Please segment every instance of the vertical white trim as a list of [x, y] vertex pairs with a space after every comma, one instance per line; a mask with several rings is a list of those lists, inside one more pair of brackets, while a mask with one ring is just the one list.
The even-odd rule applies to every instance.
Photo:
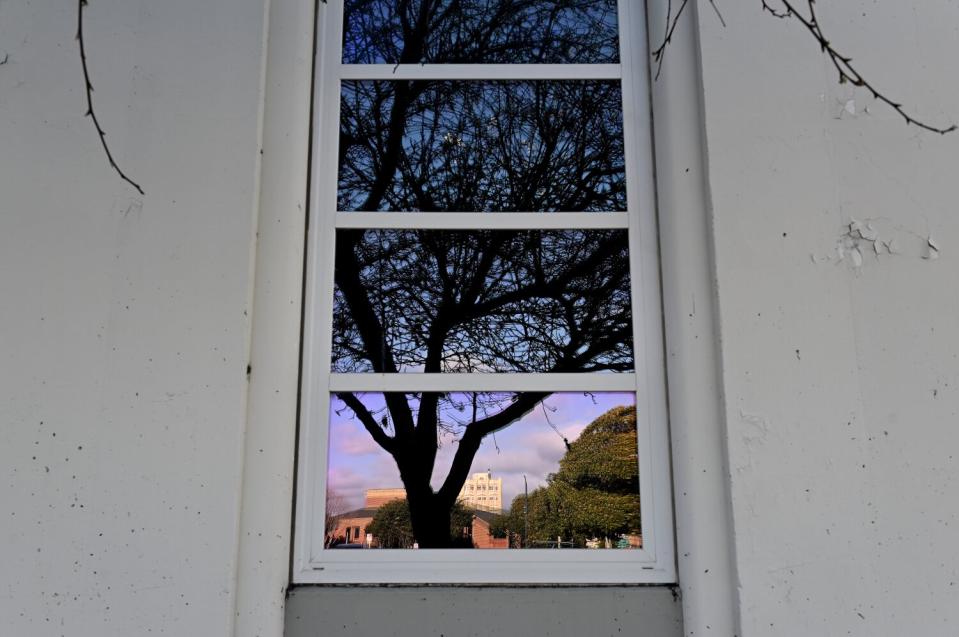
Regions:
[[[690, 3], [673, 39], [669, 45], [660, 80], [653, 82], [653, 106], [665, 320], [678, 564], [686, 635], [741, 635], [731, 511], [722, 385], [716, 290], [714, 280], [710, 201], [705, 159], [704, 110], [696, 3]], [[654, 43], [664, 36], [665, 2], [649, 2], [649, 22]]]
[[251, 372], [247, 400], [247, 418], [244, 441], [233, 624], [233, 637], [280, 637], [283, 631], [285, 590], [288, 583], [296, 412], [298, 385], [299, 337], [305, 203], [307, 176], [310, 87], [313, 40], [313, 4], [291, 0], [274, 0], [266, 3], [265, 58], [262, 111], [262, 157], [255, 246], [250, 356]]
[[318, 43], [316, 60], [314, 102], [313, 157], [306, 279], [306, 322], [303, 339], [302, 390], [304, 398], [301, 404], [296, 529], [293, 571], [296, 575], [309, 567], [317, 541], [322, 548], [323, 516], [325, 509], [329, 404], [329, 388], [333, 301], [333, 256], [335, 245], [336, 195], [338, 168], [338, 154], [328, 150], [337, 146], [339, 133], [340, 84], [336, 78], [340, 64], [342, 40], [340, 27], [343, 9], [341, 0], [331, 0], [321, 6], [317, 18]]
[[622, 93], [626, 162], [627, 208], [630, 212], [630, 247], [634, 343], [637, 379], [637, 417], [640, 472], [640, 493], [644, 546], [656, 556], [656, 567], [675, 576], [674, 546], [672, 528], [672, 495], [670, 489], [669, 438], [662, 322], [658, 236], [652, 142], [645, 14], [639, 3], [621, 0], [619, 4], [620, 56], [623, 68]]

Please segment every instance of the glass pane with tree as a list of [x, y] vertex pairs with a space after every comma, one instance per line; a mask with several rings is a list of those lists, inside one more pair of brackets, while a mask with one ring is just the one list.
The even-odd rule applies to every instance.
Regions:
[[344, 11], [343, 63], [614, 63], [618, 61], [616, 0], [345, 0]]
[[[522, 414], [498, 421], [501, 427], [476, 441], [476, 429], [523, 400], [525, 393], [488, 394], [470, 392], [442, 394], [339, 393], [332, 399], [329, 437], [326, 548], [636, 548], [642, 546], [638, 469], [637, 426], [633, 393], [556, 393], [542, 397]], [[388, 403], [391, 399], [403, 400], [421, 425], [435, 420], [436, 427], [408, 436], [393, 421]]]
[[[627, 230], [487, 231], [388, 230], [339, 230], [336, 239], [332, 372], [580, 373], [585, 372], [632, 372], [634, 367]], [[393, 417], [402, 423], [409, 420], [408, 410], [397, 404]]]
[[474, 211], [579, 212], [627, 210], [622, 119], [622, 95], [617, 81], [344, 81], [342, 86], [338, 205], [342, 211]]

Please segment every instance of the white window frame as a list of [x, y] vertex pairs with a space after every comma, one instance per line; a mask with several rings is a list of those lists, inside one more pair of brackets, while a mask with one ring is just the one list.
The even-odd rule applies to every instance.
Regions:
[[[650, 118], [649, 74], [644, 3], [619, 0], [620, 64], [585, 65], [349, 65], [341, 64], [343, 0], [320, 3], [317, 15], [318, 42], [314, 82], [313, 152], [308, 239], [299, 452], [293, 570], [293, 583], [548, 583], [571, 584], [614, 583], [672, 583], [676, 582], [661, 296]], [[636, 396], [643, 548], [626, 551], [425, 549], [414, 551], [337, 551], [323, 548], [330, 393], [337, 391], [634, 391]], [[331, 374], [333, 263], [336, 228], [358, 228], [515, 229], [622, 228], [628, 230], [633, 310], [635, 374]], [[337, 154], [341, 80], [452, 79], [464, 80], [621, 79], [627, 189], [627, 213], [568, 212], [438, 213], [336, 212]]]

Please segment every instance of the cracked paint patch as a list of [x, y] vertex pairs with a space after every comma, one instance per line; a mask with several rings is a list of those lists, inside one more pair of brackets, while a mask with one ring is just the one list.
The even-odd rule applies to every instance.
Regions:
[[[835, 118], [841, 120], [847, 118], [857, 118], [860, 113], [866, 115], [871, 114], [868, 104], [858, 108], [857, 103], [855, 98], [851, 98], [844, 100], [836, 100], [840, 108], [838, 114]], [[821, 96], [821, 100], [823, 100], [824, 96]]]
[[811, 261], [816, 264], [827, 262], [835, 264], [846, 263], [857, 271], [867, 263], [894, 256], [901, 256], [931, 260], [939, 259], [941, 247], [930, 233], [920, 234], [886, 218], [868, 218], [861, 221], [852, 217], [837, 239], [834, 256], [810, 254]]
[[754, 469], [753, 454], [764, 445], [770, 434], [770, 426], [768, 421], [763, 415], [748, 413], [740, 408], [739, 413], [739, 421], [743, 426], [739, 428], [740, 439], [743, 444], [743, 454], [735, 464], [734, 468], [737, 473], [741, 473]]

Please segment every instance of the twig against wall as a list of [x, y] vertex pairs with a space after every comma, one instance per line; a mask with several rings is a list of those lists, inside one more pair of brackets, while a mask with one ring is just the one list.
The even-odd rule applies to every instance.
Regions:
[[99, 137], [101, 144], [110, 164], [122, 179], [135, 188], [142, 195], [146, 194], [140, 185], [134, 181], [123, 172], [115, 160], [106, 141], [106, 134], [100, 123], [94, 110], [92, 96], [93, 88], [88, 69], [83, 30], [83, 12], [88, 3], [87, 0], [78, 0], [78, 25], [76, 39], [78, 40], [87, 100], [87, 110], [85, 115], [90, 117], [93, 122]]
[[[654, 79], [659, 79], [661, 71], [666, 49], [671, 41], [673, 34], [684, 11], [688, 3], [688, 0], [683, 0], [675, 15], [672, 14], [672, 0], [667, 0], [666, 30], [662, 41], [659, 47], [652, 52], [652, 56], [657, 64], [657, 71]], [[717, 5], [715, 0], [708, 0], [709, 3], [723, 27], [726, 27], [726, 23]]]
[[[773, 0], [779, 4], [774, 6], [767, 0], [761, 0], [762, 9], [778, 19], [795, 19], [807, 30], [830, 60], [838, 73], [840, 84], [848, 83], [868, 90], [874, 99], [886, 104], [902, 117], [905, 122], [934, 133], [945, 134], [956, 130], [958, 125], [954, 124], [943, 127], [934, 126], [918, 119], [907, 113], [900, 102], [895, 101], [879, 90], [862, 75], [852, 63], [852, 58], [842, 55], [825, 36], [816, 14], [815, 5], [816, 0], [806, 0], [808, 16], [798, 11], [794, 4], [795, 0]], [[656, 79], [659, 77], [667, 47], [671, 40], [679, 20], [688, 4], [688, 0], [683, 0], [674, 16], [672, 12], [672, 0], [668, 0], [665, 33], [660, 45], [651, 53], [657, 65]], [[708, 0], [713, 9], [718, 12], [718, 8], [714, 0]]]
[[893, 109], [909, 124], [913, 124], [928, 131], [943, 134], [957, 130], [957, 125], [953, 124], [946, 127], [937, 127], [926, 123], [911, 116], [903, 109], [902, 104], [894, 101], [878, 90], [852, 65], [852, 58], [840, 54], [824, 35], [815, 10], [815, 0], [806, 0], [809, 12], [808, 17], [800, 13], [789, 0], [779, 0], [782, 8], [777, 10], [771, 6], [767, 0], [762, 0], [763, 9], [775, 17], [782, 19], [793, 18], [803, 25], [819, 44], [821, 49], [829, 58], [838, 73], [840, 84], [848, 83], [868, 90], [874, 98], [886, 104]]

